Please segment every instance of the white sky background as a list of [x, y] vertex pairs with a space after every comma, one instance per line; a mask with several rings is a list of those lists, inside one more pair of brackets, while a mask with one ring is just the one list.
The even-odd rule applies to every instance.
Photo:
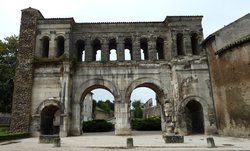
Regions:
[[183, 15], [204, 15], [203, 21], [204, 37], [206, 37], [213, 32], [250, 12], [250, 0], [66, 0], [5, 0], [1, 2], [0, 15], [0, 39], [14, 34], [18, 35], [19, 33], [21, 10], [25, 8], [32, 7], [40, 10], [44, 17], [47, 18], [74, 17], [76, 22], [99, 22], [122, 21], [163, 21], [166, 16]]
[[[204, 17], [202, 22], [204, 35], [205, 37], [226, 25], [245, 15], [250, 12], [250, 0], [66, 0], [5, 0], [1, 2], [0, 15], [0, 40], [2, 40], [6, 37], [14, 34], [18, 36], [19, 32], [21, 14], [21, 10], [30, 7], [40, 10], [45, 18], [53, 18], [74, 17], [76, 22], [111, 22], [128, 21], [126, 22], [135, 21], [163, 21], [166, 16], [185, 15], [203, 15]], [[150, 94], [151, 92], [141, 91], [136, 95], [140, 97]], [[113, 100], [107, 93], [108, 99]], [[104, 96], [103, 95], [102, 91], [100, 97]], [[143, 100], [147, 100], [146, 96]], [[97, 97], [96, 100], [100, 100]]]

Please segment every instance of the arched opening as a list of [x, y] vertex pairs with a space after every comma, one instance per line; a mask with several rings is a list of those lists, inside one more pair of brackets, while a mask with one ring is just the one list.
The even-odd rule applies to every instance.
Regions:
[[[81, 113], [81, 127], [83, 132], [97, 132], [108, 131], [112, 131], [115, 129], [113, 129], [115, 121], [114, 114], [114, 97], [112, 93], [106, 87], [98, 85], [94, 85], [86, 90], [82, 96], [82, 100], [80, 104]], [[112, 127], [104, 127], [107, 126], [107, 125]], [[103, 126], [98, 124], [104, 124]]]
[[44, 108], [41, 112], [41, 123], [40, 127], [41, 131], [40, 131], [42, 135], [55, 135], [59, 134], [60, 130], [60, 111], [58, 107], [54, 105], [50, 105], [45, 107]]
[[79, 40], [76, 42], [77, 54], [77, 60], [78, 62], [85, 61], [85, 44], [83, 40]]
[[179, 56], [184, 55], [184, 47], [183, 34], [179, 33], [178, 33], [176, 37], [176, 41], [177, 51], [177, 55]]
[[65, 41], [64, 37], [60, 36], [58, 37], [57, 38], [57, 52], [56, 57], [60, 57], [63, 53], [64, 54], [65, 45]]
[[203, 110], [202, 105], [198, 102], [194, 100], [190, 100], [186, 105], [185, 110], [186, 120], [187, 134], [203, 134], [204, 132], [204, 121]]
[[96, 53], [95, 57], [95, 61], [100, 61], [101, 59], [101, 52], [102, 54], [101, 50], [97, 50]]
[[164, 58], [164, 40], [161, 38], [157, 38], [156, 43], [157, 56], [157, 60], [163, 60]]
[[110, 52], [110, 61], [116, 61], [117, 59], [117, 51], [115, 49], [111, 49]]
[[133, 104], [135, 102], [140, 102], [141, 112], [139, 116], [135, 116], [136, 114], [133, 115], [131, 112], [131, 117], [140, 118], [161, 117], [160, 116], [159, 104], [157, 102], [157, 98], [156, 94], [152, 89], [145, 87], [140, 87], [135, 89], [134, 89], [131, 95], [131, 99], [132, 105], [131, 104], [132, 109], [134, 109]]
[[116, 45], [117, 47], [116, 40], [114, 39], [110, 39], [109, 42], [109, 48], [110, 52], [109, 59], [111, 61], [116, 61], [117, 59], [117, 52], [116, 48], [117, 50]]
[[133, 56], [132, 51], [132, 40], [129, 38], [125, 38], [124, 43], [125, 53], [124, 51], [125, 55], [125, 60], [132, 60], [133, 58], [132, 54]]
[[196, 33], [192, 33], [194, 34], [191, 34], [191, 40], [192, 54], [195, 55], [199, 55], [198, 46], [198, 35]]
[[101, 52], [102, 54], [101, 49], [101, 44], [100, 40], [96, 39], [95, 39], [92, 44], [93, 48], [93, 60], [91, 61], [100, 61], [101, 59]]
[[43, 37], [41, 42], [42, 44], [42, 57], [47, 58], [48, 58], [49, 54], [49, 41], [50, 41], [49, 37], [45, 36], [46, 37]]
[[141, 56], [141, 60], [148, 60], [149, 59], [148, 52], [148, 43], [146, 38], [144, 38], [140, 40], [140, 44]]
[[[140, 133], [140, 131], [158, 131], [160, 132], [155, 132], [160, 135], [163, 127], [164, 127], [163, 122], [164, 118], [162, 118], [163, 109], [162, 98], [162, 93], [158, 88], [158, 87], [151, 83], [142, 83], [144, 84], [140, 84], [134, 88], [131, 94], [130, 98], [131, 102], [130, 109], [130, 115], [131, 119], [130, 124], [134, 134], [136, 129], [136, 133]], [[142, 123], [138, 125], [138, 122], [142, 122]]]

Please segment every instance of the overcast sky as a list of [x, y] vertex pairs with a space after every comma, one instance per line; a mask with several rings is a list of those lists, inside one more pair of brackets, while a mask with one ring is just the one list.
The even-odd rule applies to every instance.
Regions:
[[[226, 25], [243, 16], [250, 12], [250, 0], [66, 0], [5, 0], [1, 1], [0, 18], [0, 39], [2, 39], [13, 34], [18, 35], [19, 33], [21, 10], [25, 8], [32, 7], [38, 9], [43, 15], [46, 18], [75, 17], [74, 18], [76, 22], [95, 22], [138, 21], [163, 21], [166, 16], [185, 15], [200, 15], [204, 16], [202, 21], [204, 36], [205, 37]], [[138, 96], [142, 96], [139, 93]]]
[[203, 24], [204, 34], [205, 37], [227, 24], [250, 12], [250, 0], [5, 0], [1, 2], [0, 17], [0, 39], [14, 34], [18, 35], [19, 33], [21, 10], [28, 7], [32, 7], [41, 11], [45, 18], [75, 17], [74, 18], [76, 22], [94, 22], [127, 21], [163, 21], [166, 16], [183, 15], [202, 15], [204, 16], [202, 24]]

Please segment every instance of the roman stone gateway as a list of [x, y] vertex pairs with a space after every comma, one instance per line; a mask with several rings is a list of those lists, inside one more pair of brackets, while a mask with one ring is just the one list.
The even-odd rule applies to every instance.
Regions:
[[199, 44], [203, 39], [203, 35], [201, 21], [203, 16], [168, 16], [165, 20], [156, 22], [120, 22], [98, 23], [76, 23], [73, 18], [44, 18], [40, 11], [32, 8], [22, 10], [20, 37], [20, 43], [14, 95], [11, 128], [12, 132], [31, 132], [34, 136], [60, 134], [60, 136], [81, 135], [81, 106], [86, 95], [93, 89], [102, 88], [112, 93], [115, 99], [115, 135], [122, 135], [131, 134], [130, 119], [130, 97], [133, 90], [139, 87], [147, 87], [153, 90], [157, 95], [161, 109], [162, 129], [163, 133], [185, 135], [195, 133], [203, 133], [210, 134], [216, 131], [215, 116], [211, 94], [207, 61], [206, 55]]

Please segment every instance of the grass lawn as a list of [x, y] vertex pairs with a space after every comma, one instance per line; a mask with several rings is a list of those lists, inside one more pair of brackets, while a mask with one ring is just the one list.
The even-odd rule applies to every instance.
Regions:
[[5, 126], [0, 126], [0, 136], [7, 135], [9, 134], [9, 127]]
[[29, 133], [9, 133], [9, 127], [4, 126], [0, 126], [0, 142], [1, 142], [5, 141], [10, 140], [25, 138], [30, 137]]

